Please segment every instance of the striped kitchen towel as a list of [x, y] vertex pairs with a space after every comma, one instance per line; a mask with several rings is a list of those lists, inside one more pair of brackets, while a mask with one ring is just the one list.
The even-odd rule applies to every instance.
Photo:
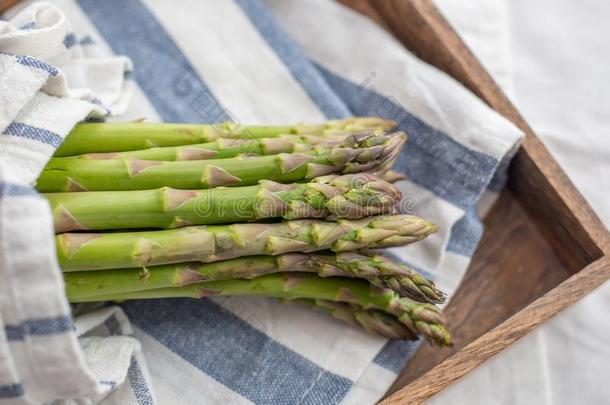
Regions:
[[[391, 253], [433, 278], [441, 289], [451, 293], [456, 289], [483, 232], [479, 214], [487, 210], [503, 184], [506, 167], [523, 134], [444, 73], [419, 61], [376, 25], [331, 0], [285, 1], [242, 0], [183, 2], [156, 0], [59, 0], [54, 2], [74, 28], [75, 41], [83, 48], [95, 49], [101, 55], [127, 55], [134, 63], [134, 74], [125, 79], [133, 84], [133, 100], [119, 120], [146, 118], [150, 121], [276, 123], [320, 120], [358, 115], [376, 115], [394, 119], [411, 136], [396, 166], [409, 178], [399, 183], [405, 196], [401, 209], [426, 217], [439, 225], [441, 231], [423, 242], [404, 248], [392, 249]], [[372, 403], [381, 397], [417, 347], [417, 343], [389, 341], [336, 322], [325, 315], [294, 305], [284, 305], [268, 299], [228, 297], [198, 300], [183, 299], [125, 302], [120, 308], [99, 309], [76, 318], [77, 332], [83, 336], [84, 357], [97, 371], [116, 366], [106, 403], [176, 404], [223, 403], [342, 403], [349, 404]], [[98, 355], [118, 339], [138, 340], [148, 367], [136, 356], [134, 362], [128, 349], [112, 363]]]
[[[83, 349], [77, 340], [77, 334], [64, 292], [63, 283], [55, 255], [51, 214], [48, 204], [31, 186], [52, 154], [75, 124], [92, 113], [101, 116], [124, 109], [130, 83], [125, 82], [124, 73], [131, 70], [129, 60], [123, 57], [96, 57], [83, 52], [62, 11], [48, 3], [37, 3], [0, 22], [0, 403], [24, 404], [45, 402], [57, 398], [100, 397], [111, 388], [101, 383], [104, 373], [100, 374], [87, 365]], [[132, 353], [137, 354], [140, 345], [132, 338]]]

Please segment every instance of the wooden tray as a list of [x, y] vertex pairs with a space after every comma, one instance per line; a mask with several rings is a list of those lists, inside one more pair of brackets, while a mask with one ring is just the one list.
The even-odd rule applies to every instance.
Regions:
[[[424, 60], [447, 72], [467, 87], [493, 108], [513, 122], [527, 134], [521, 149], [512, 163], [508, 188], [501, 195], [490, 215], [485, 219], [486, 231], [462, 284], [446, 309], [455, 347], [439, 350], [423, 345], [389, 391], [382, 404], [419, 403], [435, 394], [557, 313], [575, 302], [610, 278], [610, 235], [550, 154], [510, 102], [429, 0], [338, 0], [370, 17], [396, 36], [406, 48]], [[1, 12], [20, 0], [0, 0]]]
[[430, 0], [338, 0], [370, 17], [389, 31], [408, 49], [422, 59], [453, 76], [493, 108], [521, 128], [527, 135], [520, 150], [511, 165], [509, 184], [484, 222], [486, 227], [483, 238], [461, 285], [446, 309], [448, 327], [454, 337], [455, 347], [441, 350], [423, 345], [399, 376], [382, 403], [420, 403], [446, 387], [557, 313], [575, 302], [610, 278], [610, 235], [586, 202], [518, 112], [438, 11]]

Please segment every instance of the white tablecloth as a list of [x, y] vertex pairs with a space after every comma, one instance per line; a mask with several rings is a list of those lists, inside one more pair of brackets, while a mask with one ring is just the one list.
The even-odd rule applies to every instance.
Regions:
[[[435, 0], [445, 15], [503, 87], [608, 227], [610, 223], [610, 70], [610, 25], [606, 22], [610, 16], [610, 2], [601, 0], [572, 1], [568, 0], [482, 0], [465, 2]], [[607, 343], [610, 337], [610, 282], [600, 288], [503, 352], [430, 401], [434, 404], [610, 404], [610, 349]]]

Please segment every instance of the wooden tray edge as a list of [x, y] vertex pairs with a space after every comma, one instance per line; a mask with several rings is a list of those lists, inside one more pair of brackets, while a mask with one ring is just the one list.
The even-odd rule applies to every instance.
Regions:
[[606, 281], [610, 278], [610, 258], [604, 257], [591, 264], [499, 325], [410, 383], [387, 398], [381, 401], [381, 404], [391, 404], [420, 403], [431, 397], [469, 372], [559, 312], [568, 307]]

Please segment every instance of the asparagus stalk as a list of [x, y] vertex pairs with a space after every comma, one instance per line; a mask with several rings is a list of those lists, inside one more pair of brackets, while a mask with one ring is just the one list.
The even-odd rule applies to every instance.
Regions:
[[376, 173], [377, 176], [385, 181], [386, 181], [390, 183], [394, 183], [401, 180], [405, 180], [407, 178], [405, 174], [403, 173], [397, 172], [393, 170], [389, 170], [380, 173]]
[[177, 146], [155, 147], [144, 149], [120, 152], [90, 153], [81, 156], [88, 159], [108, 159], [131, 158], [146, 160], [174, 161], [191, 160], [221, 159], [246, 155], [273, 155], [281, 153], [291, 153], [312, 150], [316, 146], [337, 146], [351, 133], [343, 132], [324, 136], [314, 135], [281, 135], [271, 138], [245, 139], [221, 138], [211, 142]]
[[361, 327], [368, 331], [390, 339], [413, 340], [417, 339], [417, 336], [394, 316], [379, 310], [373, 309], [364, 309], [356, 305], [333, 301], [316, 299], [296, 299], [288, 302], [297, 302], [311, 307], [317, 310], [328, 313], [335, 318], [356, 327]]
[[286, 299], [319, 299], [354, 304], [366, 309], [377, 309], [393, 315], [404, 325], [414, 332], [422, 335], [431, 342], [440, 346], [451, 345], [450, 335], [444, 327], [445, 319], [441, 311], [433, 304], [419, 303], [408, 298], [402, 298], [390, 290], [373, 286], [362, 280], [334, 277], [323, 279], [313, 274], [299, 273], [275, 273], [250, 280], [234, 279], [218, 281], [210, 281], [178, 287], [138, 291], [122, 294], [112, 294], [79, 300], [68, 295], [69, 301], [76, 302], [141, 299], [186, 297], [197, 298], [219, 295], [244, 296], [262, 296]]
[[216, 124], [168, 124], [132, 122], [128, 123], [91, 123], [77, 125], [70, 133], [54, 155], [58, 157], [71, 156], [99, 152], [116, 152], [143, 149], [154, 147], [186, 145], [213, 141], [222, 138], [241, 138], [245, 139], [273, 137], [284, 134], [302, 134], [323, 135], [341, 132], [353, 133], [365, 130], [388, 130], [396, 126], [396, 122], [373, 117], [354, 117], [346, 119], [330, 121], [320, 124], [303, 124], [280, 126], [257, 126], [241, 125], [229, 122]]
[[421, 218], [410, 215], [390, 215], [351, 220], [341, 219], [336, 222], [308, 219], [285, 221], [278, 223], [243, 223], [228, 225], [192, 226], [177, 229], [156, 231], [101, 233], [64, 233], [56, 236], [57, 255], [61, 268], [65, 271], [73, 271], [136, 267], [137, 268], [190, 261], [212, 262], [253, 255], [276, 255], [292, 252], [310, 252], [330, 249], [336, 252], [350, 251], [365, 248], [400, 246], [420, 240], [436, 231], [436, 226]]
[[332, 253], [312, 254], [290, 253], [277, 256], [258, 256], [244, 257], [207, 264], [196, 262], [150, 267], [144, 271], [135, 268], [72, 272], [63, 274], [68, 295], [75, 299], [84, 299], [102, 295], [117, 294], [169, 287], [176, 287], [204, 281], [223, 280], [237, 278], [251, 279], [267, 274], [282, 272], [306, 272], [315, 273], [322, 277], [349, 277], [366, 279], [372, 284], [382, 288], [389, 288], [401, 296], [405, 296], [421, 302], [440, 303], [444, 301], [444, 294], [435, 288], [434, 284], [410, 268], [392, 261], [380, 255], [371, 253], [361, 254], [348, 252], [336, 254]]
[[284, 182], [294, 182], [334, 173], [354, 173], [372, 170], [379, 171], [389, 169], [407, 138], [404, 133], [389, 134], [368, 132], [363, 132], [346, 136], [341, 144], [335, 147], [319, 146], [314, 150], [301, 153], [281, 154], [268, 156], [246, 157], [192, 161], [154, 161], [130, 159], [93, 160], [81, 157], [61, 158], [53, 158], [41, 174], [36, 185], [40, 192], [125, 190], [153, 189], [165, 186], [180, 189], [192, 189], [211, 188], [221, 186], [242, 186], [255, 184], [262, 179]]
[[340, 176], [326, 176], [315, 179], [310, 183], [286, 185], [265, 180], [259, 181], [260, 185], [230, 188], [217, 188], [205, 190], [178, 190], [165, 187], [155, 190], [51, 193], [44, 195], [50, 202], [54, 218], [54, 226], [57, 233], [75, 230], [91, 230], [145, 228], [163, 228], [168, 229], [191, 225], [242, 222], [277, 217], [288, 219], [305, 218], [322, 218], [332, 216], [339, 218], [359, 218], [371, 215], [388, 213], [401, 197], [400, 191], [394, 186], [367, 173], [360, 173]]

